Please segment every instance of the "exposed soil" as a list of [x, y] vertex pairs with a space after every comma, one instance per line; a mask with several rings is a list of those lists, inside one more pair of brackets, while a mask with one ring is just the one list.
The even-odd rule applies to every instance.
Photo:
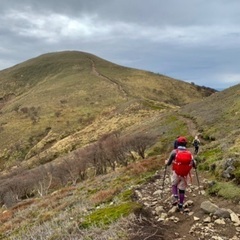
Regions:
[[[201, 204], [206, 201], [213, 203], [222, 209], [230, 209], [240, 218], [240, 204], [225, 200], [220, 198], [208, 196], [205, 191], [209, 182], [202, 172], [192, 170], [192, 180], [188, 186], [186, 193], [185, 201], [185, 212], [173, 211], [172, 200], [171, 192], [170, 169], [167, 170], [167, 173], [163, 185], [164, 173], [164, 169], [161, 169], [148, 183], [136, 189], [136, 200], [142, 203], [144, 207], [141, 213], [139, 213], [137, 220], [133, 224], [133, 228], [130, 232], [130, 239], [134, 240], [199, 240], [203, 239], [210, 240], [235, 240], [240, 239], [240, 222], [238, 225], [229, 218], [216, 217], [214, 214], [210, 214], [203, 211]], [[198, 132], [196, 126], [192, 120], [182, 117], [181, 118], [187, 125], [189, 133], [194, 137]], [[161, 207], [166, 216], [165, 218], [161, 218], [161, 214], [155, 211]], [[210, 217], [211, 221], [207, 223], [206, 219]], [[194, 152], [193, 147], [189, 151]], [[186, 205], [189, 201], [191, 205]]]
[[[148, 183], [136, 190], [141, 194], [141, 198], [137, 197], [137, 198], [144, 206], [143, 211], [139, 214], [138, 218], [134, 224], [134, 228], [131, 231], [131, 240], [158, 240], [162, 239], [167, 240], [171, 240], [176, 239], [180, 240], [187, 239], [185, 240], [207, 239], [230, 240], [240, 239], [240, 228], [232, 222], [230, 218], [223, 218], [224, 224], [219, 224], [214, 221], [218, 218], [205, 213], [200, 207], [202, 202], [206, 201], [210, 201], [215, 204], [220, 208], [230, 209], [238, 215], [240, 212], [240, 205], [232, 202], [217, 198], [211, 198], [205, 194], [202, 186], [198, 187], [197, 177], [193, 175], [192, 184], [188, 186], [188, 190], [186, 194], [185, 202], [192, 201], [194, 203], [184, 209], [187, 211], [183, 213], [176, 211], [169, 213], [169, 212], [173, 207], [171, 203], [171, 196], [170, 183], [168, 180], [168, 175], [165, 180], [167, 183], [163, 192], [162, 196], [154, 194], [162, 188], [163, 170], [153, 178], [151, 182]], [[161, 217], [156, 212], [156, 208], [160, 206], [163, 207], [168, 216], [166, 220], [161, 220]], [[213, 220], [209, 223], [205, 223], [204, 221], [209, 215]], [[203, 177], [198, 174], [199, 180], [202, 184], [205, 181]]]

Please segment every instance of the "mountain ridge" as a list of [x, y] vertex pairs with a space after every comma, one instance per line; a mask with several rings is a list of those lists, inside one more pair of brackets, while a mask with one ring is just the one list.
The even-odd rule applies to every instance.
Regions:
[[[190, 149], [194, 136], [198, 133], [201, 140], [199, 155], [195, 156], [198, 165], [199, 177], [208, 176], [211, 182], [205, 186], [206, 198], [216, 197], [220, 202], [222, 197], [231, 202], [232, 207], [239, 199], [239, 149], [240, 145], [238, 125], [239, 121], [239, 84], [221, 92], [187, 83], [158, 74], [123, 67], [90, 55], [69, 52], [53, 53], [40, 56], [42, 63], [38, 65], [39, 57], [35, 58], [33, 66], [31, 60], [0, 73], [1, 90], [0, 139], [2, 143], [0, 150], [1, 181], [0, 186], [0, 220], [2, 224], [0, 230], [0, 239], [27, 239], [31, 238], [58, 239], [110, 239], [129, 239], [131, 232], [139, 240], [142, 233], [143, 216], [147, 223], [142, 239], [154, 239], [155, 220], [148, 214], [147, 199], [137, 203], [135, 194], [137, 190], [144, 190], [147, 185], [151, 188], [161, 173], [165, 161], [173, 147], [173, 142], [178, 135], [186, 135]], [[179, 232], [182, 226], [183, 215], [177, 224]], [[150, 202], [152, 208], [156, 201], [161, 204], [161, 198]], [[193, 221], [188, 215], [188, 223], [193, 225]], [[159, 229], [167, 227], [157, 222]], [[199, 206], [193, 206], [199, 212]], [[149, 227], [154, 231], [150, 234]], [[188, 231], [181, 231], [184, 235]]]
[[[91, 54], [74, 51], [69, 51], [65, 52], [49, 53], [29, 60], [0, 72], [0, 80], [1, 84], [0, 95], [2, 100], [1, 111], [2, 113], [0, 121], [2, 128], [2, 139], [3, 145], [0, 152], [4, 152], [3, 159], [9, 158], [9, 146], [13, 149], [18, 148], [15, 153], [22, 159], [24, 159], [28, 151], [39, 141], [39, 137], [45, 134], [46, 129], [52, 129], [54, 136], [58, 135], [56, 141], [66, 136], [86, 127], [94, 121], [97, 121], [98, 114], [111, 114], [114, 108], [119, 109], [131, 106], [132, 102], [137, 101], [138, 108], [149, 109], [153, 108], [164, 109], [185, 104], [191, 101], [195, 101], [211, 94], [214, 90], [200, 87], [153, 73], [123, 67], [97, 57]], [[17, 140], [14, 142], [21, 142], [21, 149], [13, 143], [12, 139]], [[181, 94], [176, 94], [176, 92], [181, 92]]]

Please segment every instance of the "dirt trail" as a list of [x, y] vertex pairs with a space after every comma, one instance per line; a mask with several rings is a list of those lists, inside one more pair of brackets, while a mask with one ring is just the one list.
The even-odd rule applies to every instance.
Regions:
[[[240, 206], [232, 202], [218, 198], [209, 197], [204, 190], [211, 182], [204, 177], [204, 174], [199, 171], [192, 170], [192, 181], [190, 182], [186, 191], [185, 206], [186, 212], [182, 213], [178, 212], [172, 205], [171, 186], [171, 182], [170, 177], [171, 171], [169, 166], [164, 179], [164, 169], [160, 169], [159, 173], [157, 174], [147, 183], [135, 190], [136, 200], [143, 204], [144, 208], [135, 224], [134, 230], [131, 234], [131, 240], [198, 240], [203, 239], [214, 240], [235, 240], [240, 239], [240, 221], [236, 223], [229, 217], [217, 216], [213, 214], [206, 213], [201, 206], [202, 203], [208, 201], [216, 205], [219, 209], [224, 210], [228, 209], [229, 212], [233, 211], [240, 220]], [[181, 118], [187, 125], [189, 133], [194, 137], [198, 132], [196, 126], [192, 120], [187, 118], [181, 117]], [[190, 150], [193, 151], [192, 147]]]
[[88, 59], [91, 61], [92, 67], [92, 73], [97, 76], [105, 80], [106, 81], [107, 81], [116, 86], [119, 90], [123, 97], [127, 99], [128, 94], [127, 93], [117, 81], [106, 76], [98, 72], [96, 68], [95, 63], [92, 59]]
[[165, 179], [165, 186], [162, 190], [164, 171], [163, 168], [150, 182], [135, 190], [137, 200], [143, 204], [144, 209], [135, 226], [134, 231], [131, 235], [131, 240], [174, 240], [193, 240], [204, 239], [227, 240], [233, 240], [240, 239], [240, 223], [236, 224], [230, 218], [220, 217], [204, 212], [200, 205], [207, 200], [218, 206], [220, 210], [229, 209], [240, 217], [240, 206], [225, 200], [217, 198], [211, 198], [205, 194], [203, 187], [208, 181], [198, 174], [199, 180], [201, 184], [199, 188], [195, 172], [192, 172], [192, 183], [190, 183], [186, 192], [185, 205], [186, 212], [182, 213], [178, 212], [174, 206], [172, 206], [170, 175], [170, 169], [168, 169]]
[[190, 119], [179, 115], [178, 117], [184, 122], [185, 122], [188, 129], [189, 134], [194, 137], [195, 136], [199, 133], [195, 123]]

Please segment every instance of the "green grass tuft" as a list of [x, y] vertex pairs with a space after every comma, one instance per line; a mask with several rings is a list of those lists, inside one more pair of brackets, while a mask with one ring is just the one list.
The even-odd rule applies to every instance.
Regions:
[[215, 196], [222, 197], [225, 199], [229, 199], [233, 200], [238, 201], [240, 200], [240, 188], [232, 183], [230, 182], [216, 182], [213, 186], [208, 189], [208, 193], [211, 195]]
[[98, 209], [91, 214], [87, 216], [83, 222], [81, 223], [80, 227], [84, 228], [88, 228], [91, 226], [98, 226], [98, 227], [111, 224], [113, 222], [117, 221], [119, 218], [124, 217], [140, 209], [141, 209], [142, 206], [138, 204], [131, 202], [127, 202], [116, 206], [109, 206], [105, 208]]

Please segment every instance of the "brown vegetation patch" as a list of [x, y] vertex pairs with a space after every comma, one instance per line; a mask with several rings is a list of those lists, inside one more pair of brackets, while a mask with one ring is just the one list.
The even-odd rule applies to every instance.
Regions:
[[0, 225], [0, 232], [2, 233], [7, 232], [7, 231], [12, 229], [13, 227], [12, 222], [8, 222], [4, 223], [1, 227]]
[[99, 204], [101, 203], [110, 201], [114, 196], [114, 195], [120, 191], [120, 189], [119, 188], [115, 188], [113, 189], [101, 190], [92, 196], [91, 199], [92, 200], [94, 204]]
[[25, 200], [19, 203], [11, 208], [13, 210], [22, 210], [28, 207], [30, 207], [28, 206], [34, 203], [36, 203], [37, 200], [35, 199], [27, 199], [29, 200]]
[[144, 159], [137, 162], [132, 163], [127, 166], [127, 170], [128, 170], [134, 175], [138, 175], [145, 172], [150, 171], [156, 170], [160, 168], [162, 165], [161, 160], [156, 157], [152, 157], [150, 158]]
[[76, 186], [68, 186], [70, 187], [65, 187], [52, 193], [51, 195], [54, 196], [56, 196], [56, 198], [60, 198], [74, 194], [73, 193], [72, 191], [76, 190]]
[[0, 213], [0, 222], [3, 223], [7, 221], [13, 217], [13, 211], [9, 210], [5, 210], [1, 215]]

